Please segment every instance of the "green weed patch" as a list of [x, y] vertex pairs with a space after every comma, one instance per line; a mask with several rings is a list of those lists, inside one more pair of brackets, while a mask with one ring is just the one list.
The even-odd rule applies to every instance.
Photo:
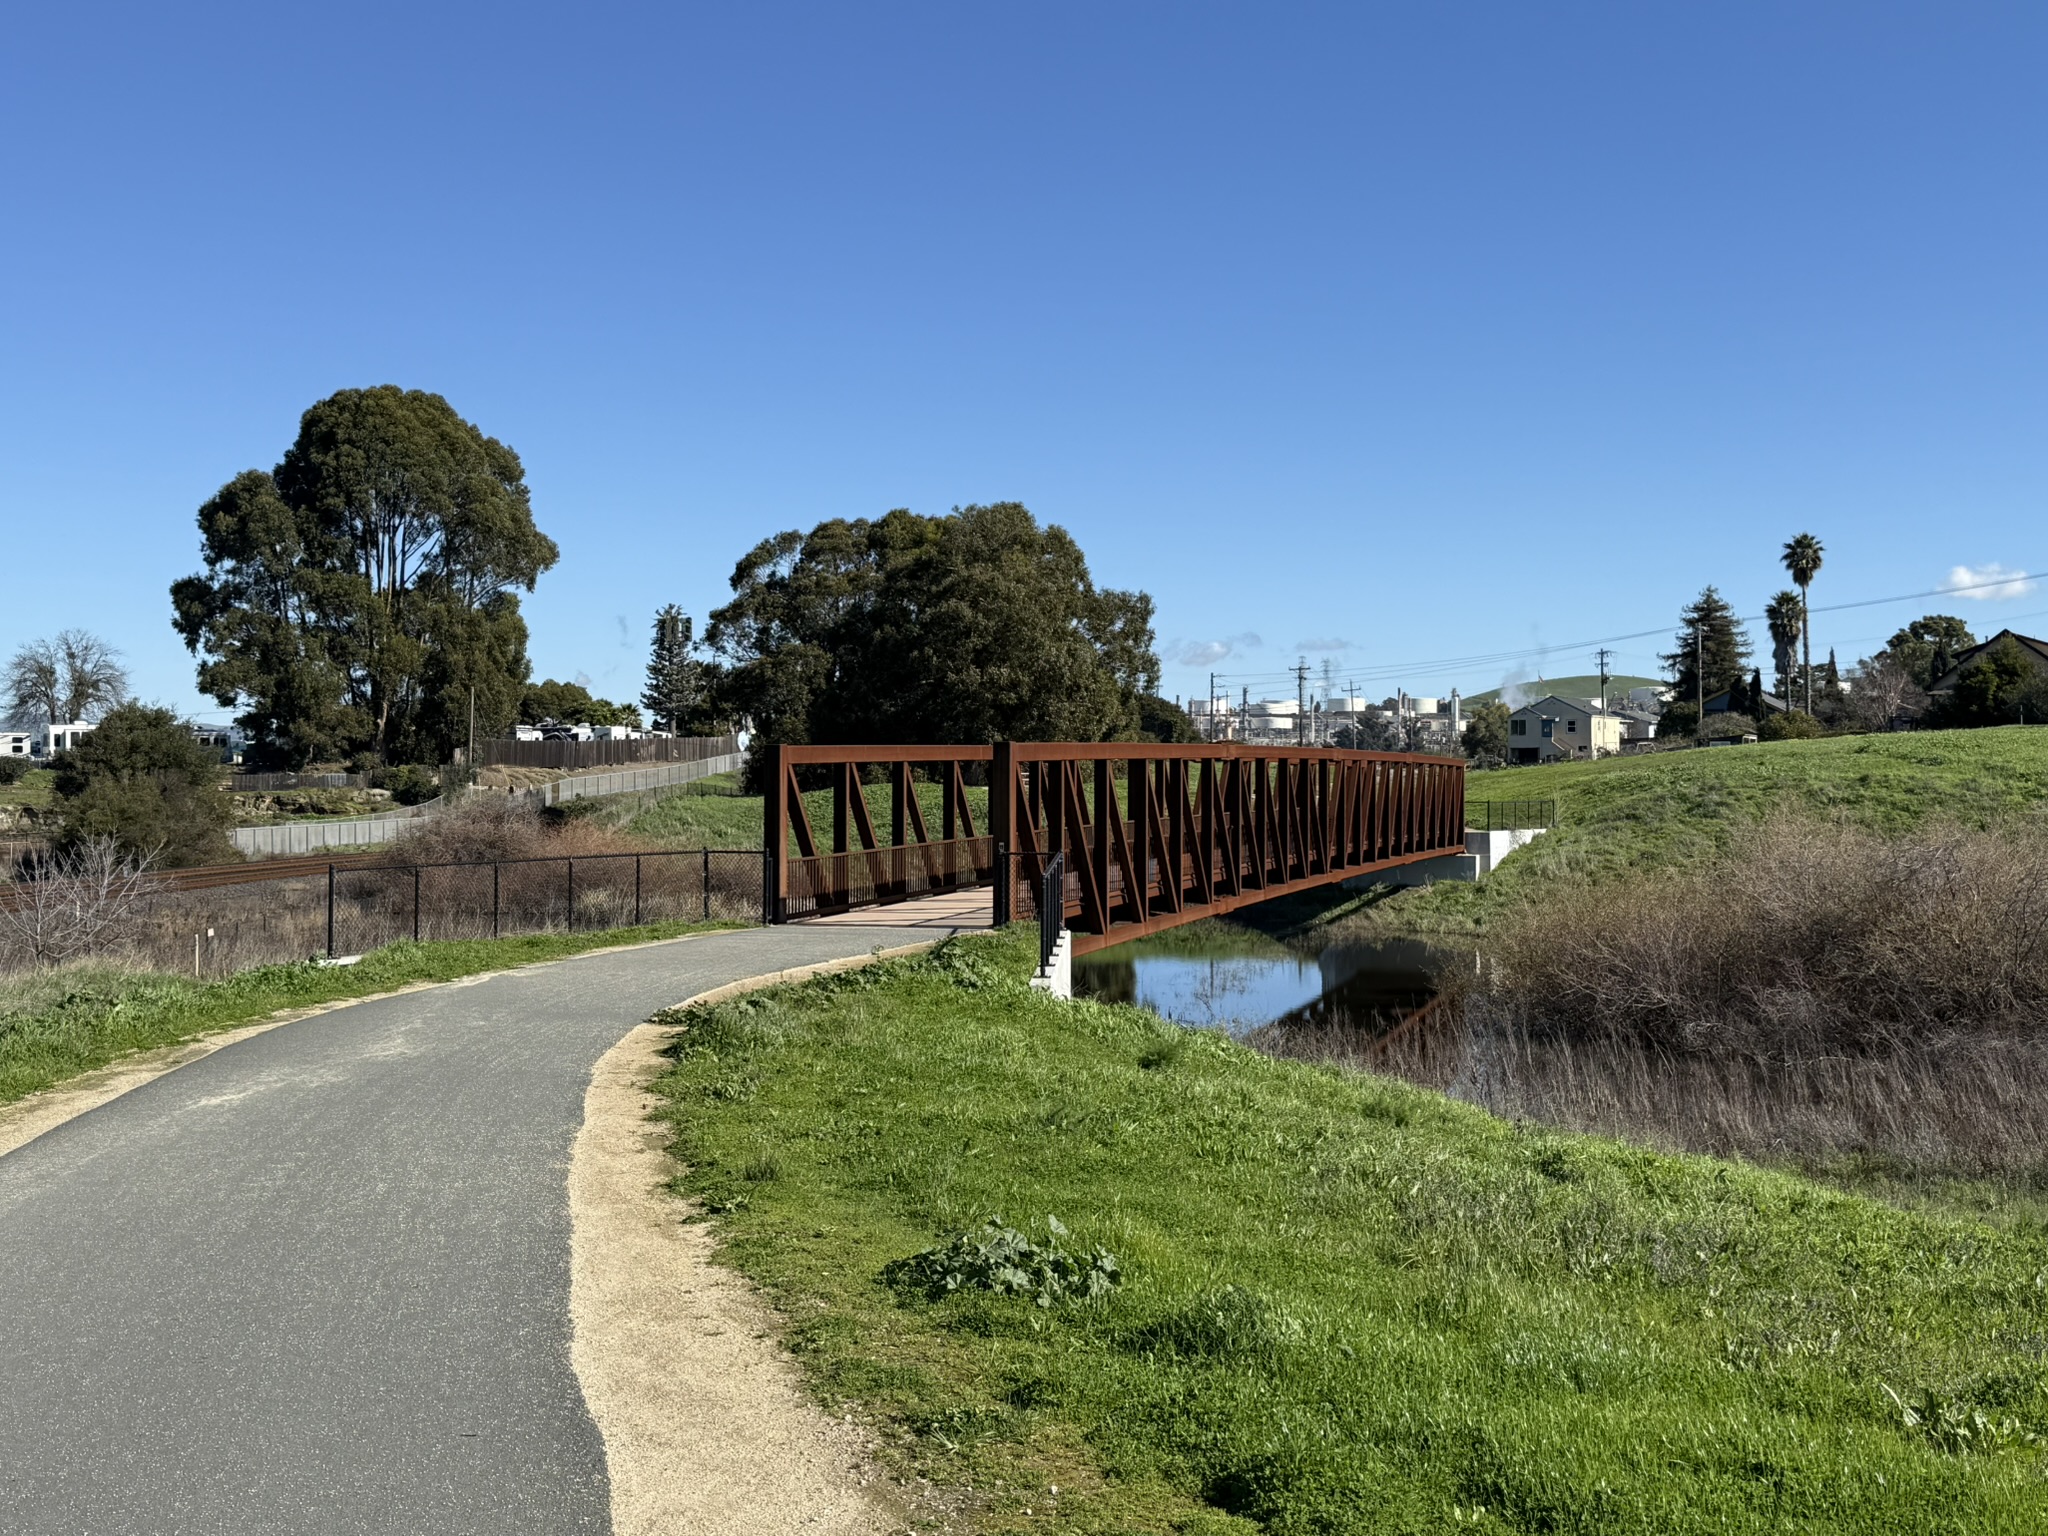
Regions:
[[610, 931], [483, 940], [392, 944], [345, 968], [304, 962], [256, 968], [214, 983], [110, 968], [69, 968], [40, 976], [10, 976], [0, 1003], [0, 1105], [37, 1092], [135, 1051], [175, 1044], [203, 1034], [247, 1024], [278, 1011], [367, 996], [417, 982], [450, 980], [476, 973], [560, 958], [617, 944], [650, 941], [728, 925], [673, 923]]

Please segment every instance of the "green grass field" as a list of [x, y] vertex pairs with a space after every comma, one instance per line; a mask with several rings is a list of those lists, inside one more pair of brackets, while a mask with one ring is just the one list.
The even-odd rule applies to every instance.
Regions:
[[[679, 848], [759, 848], [762, 842], [763, 808], [762, 797], [739, 794], [736, 773], [695, 782], [678, 793], [664, 797], [632, 817], [622, 828], [627, 834], [659, 846]], [[828, 791], [813, 791], [804, 796], [815, 835], [824, 847], [830, 847], [832, 798]], [[886, 841], [889, 836], [892, 792], [888, 784], [870, 784], [863, 787], [878, 835]], [[942, 836], [941, 793], [938, 784], [919, 782], [915, 789], [932, 838]], [[987, 788], [968, 786], [967, 799], [978, 832], [986, 836]]]
[[2009, 728], [1854, 736], [1680, 751], [1496, 770], [1468, 775], [1467, 800], [1555, 799], [1560, 824], [1476, 886], [1445, 884], [1404, 894], [1384, 904], [1381, 915], [1428, 926], [1478, 926], [1504, 906], [1568, 880], [1674, 867], [1710, 858], [1727, 848], [1733, 832], [1782, 808], [1894, 833], [1943, 816], [1974, 827], [2034, 811], [2048, 799], [2048, 727]]
[[[1134, 1009], [1057, 1003], [1025, 990], [1029, 938], [1013, 932], [684, 1015], [675, 1067], [661, 1080], [687, 1191], [703, 1198], [731, 1263], [768, 1289], [790, 1322], [788, 1339], [829, 1411], [864, 1415], [902, 1467], [954, 1491], [973, 1530], [1333, 1536], [1348, 1533], [2039, 1532], [2048, 1521], [2047, 1232], [1900, 1211], [1783, 1175], [1516, 1126], [1402, 1084], [1273, 1060]], [[889, 1266], [998, 1216], [1043, 1242], [1056, 1216], [1074, 1254], [1103, 1246], [1122, 1264], [1123, 1286], [1094, 1301], [891, 1285]]]
[[252, 1022], [276, 1011], [370, 995], [414, 982], [437, 981], [564, 957], [617, 944], [655, 940], [729, 925], [674, 923], [632, 929], [487, 940], [395, 944], [368, 954], [353, 966], [337, 967], [305, 962], [261, 967], [212, 983], [103, 967], [68, 967], [51, 973], [0, 977], [0, 1104], [9, 1103], [135, 1051], [159, 1047]]
[[55, 774], [49, 769], [32, 769], [14, 784], [0, 784], [0, 806], [22, 806], [38, 809], [46, 809], [52, 802]]

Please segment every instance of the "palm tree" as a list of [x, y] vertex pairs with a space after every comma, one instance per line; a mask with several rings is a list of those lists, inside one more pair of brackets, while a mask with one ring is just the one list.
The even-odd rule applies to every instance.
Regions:
[[1806, 684], [1806, 713], [1812, 715], [1812, 678], [1808, 592], [1811, 581], [1821, 568], [1824, 551], [1821, 542], [1811, 533], [1801, 533], [1784, 546], [1782, 557], [1783, 564], [1800, 590], [1802, 663]]
[[1799, 592], [1788, 589], [1776, 594], [1766, 607], [1765, 617], [1772, 643], [1772, 650], [1778, 686], [1782, 697], [1790, 697], [1803, 621], [1802, 601]]

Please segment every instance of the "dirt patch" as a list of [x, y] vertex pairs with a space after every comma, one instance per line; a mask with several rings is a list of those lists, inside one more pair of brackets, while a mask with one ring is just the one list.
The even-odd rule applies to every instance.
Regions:
[[[804, 1392], [796, 1366], [779, 1344], [777, 1319], [741, 1278], [712, 1262], [716, 1243], [707, 1227], [687, 1222], [693, 1208], [665, 1192], [673, 1169], [646, 1085], [661, 1071], [668, 1027], [641, 1025], [600, 1060], [586, 1096], [584, 1125], [574, 1144], [569, 1181], [572, 1221], [572, 1362], [606, 1446], [616, 1536], [778, 1536], [795, 1530], [841, 1536], [880, 1536], [905, 1529], [904, 1499], [876, 1469], [862, 1431], [826, 1416]], [[690, 1000], [701, 1002], [872, 961], [859, 957], [740, 981]]]

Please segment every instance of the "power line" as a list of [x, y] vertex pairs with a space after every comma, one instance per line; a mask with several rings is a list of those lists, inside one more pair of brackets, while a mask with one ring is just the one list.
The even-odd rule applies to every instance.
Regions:
[[[1588, 651], [1629, 641], [1671, 635], [1670, 626], [1663, 625], [1653, 629], [1598, 637], [1584, 641], [1555, 643], [1521, 649], [1436, 658], [1358, 668], [1364, 679], [1401, 677], [1409, 674], [1474, 669], [1550, 656], [1559, 652]], [[1824, 614], [2004, 587], [2035, 579], [2024, 571], [1981, 582], [1947, 585], [1923, 591], [1823, 605], [1810, 611]], [[1299, 667], [1279, 671], [1216, 674], [1220, 680], [1242, 684], [1292, 680]], [[1765, 614], [1737, 615], [1738, 623], [1765, 623]]]

